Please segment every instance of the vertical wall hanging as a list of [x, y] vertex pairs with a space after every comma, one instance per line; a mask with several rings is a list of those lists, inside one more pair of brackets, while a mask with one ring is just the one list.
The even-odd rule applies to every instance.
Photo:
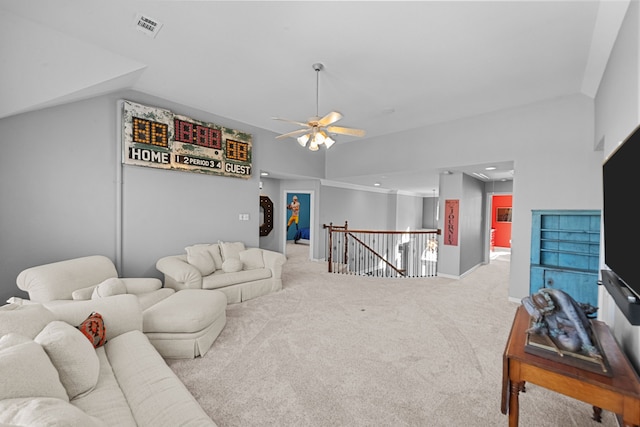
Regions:
[[458, 226], [459, 204], [459, 200], [455, 199], [451, 199], [449, 200], [445, 200], [444, 232], [444, 244], [447, 245], [458, 246]]

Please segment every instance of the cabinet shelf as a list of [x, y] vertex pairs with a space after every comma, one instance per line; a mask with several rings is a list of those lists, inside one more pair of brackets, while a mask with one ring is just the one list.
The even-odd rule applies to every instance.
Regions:
[[544, 265], [536, 264], [531, 264], [531, 268], [560, 270], [563, 271], [578, 273], [586, 273], [597, 274], [599, 270], [596, 269], [592, 270], [580, 268], [574, 268], [563, 266], [561, 267], [548, 264], [542, 264]]
[[600, 255], [599, 254], [591, 252], [576, 251], [562, 250], [551, 249], [541, 248], [540, 251], [543, 252], [561, 254], [579, 255], [582, 256], [597, 257]]

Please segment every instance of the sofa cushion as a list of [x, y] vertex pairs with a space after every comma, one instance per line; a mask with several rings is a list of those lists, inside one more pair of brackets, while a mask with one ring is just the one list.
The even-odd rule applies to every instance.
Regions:
[[75, 300], [89, 300], [92, 298], [93, 292], [97, 285], [93, 285], [88, 287], [78, 289], [72, 292], [72, 299]]
[[187, 255], [187, 262], [197, 268], [203, 276], [213, 273], [216, 269], [216, 263], [211, 253], [208, 248], [209, 244], [197, 244], [185, 248]]
[[66, 427], [105, 427], [108, 425], [100, 420], [85, 413], [80, 409], [69, 403], [59, 399], [48, 397], [29, 397], [27, 398], [20, 398], [8, 399], [0, 401], [0, 423], [8, 425], [38, 427], [65, 426]]
[[140, 307], [142, 311], [144, 311], [161, 301], [167, 298], [176, 292], [173, 288], [162, 288], [155, 291], [147, 293], [137, 295]]
[[225, 273], [232, 273], [241, 271], [243, 268], [243, 264], [241, 260], [233, 258], [229, 258], [224, 261], [222, 267], [222, 271]]
[[[141, 426], [167, 427], [182, 426], [215, 426], [214, 422], [206, 414], [194, 397], [177, 377], [144, 335], [139, 331], [132, 331], [114, 338], [104, 347], [116, 378], [137, 422]], [[187, 290], [176, 293], [178, 295]]]
[[126, 294], [127, 290], [126, 286], [122, 280], [116, 277], [112, 277], [105, 280], [96, 286], [95, 287], [92, 293], [91, 299], [95, 299], [107, 297], [117, 295]]
[[60, 380], [65, 388], [70, 399], [74, 398], [93, 389], [97, 384], [99, 372], [99, 361], [93, 346], [78, 329], [63, 321], [54, 321], [48, 324], [33, 340], [42, 346], [59, 373]]
[[[163, 300], [146, 310], [143, 314], [143, 329], [145, 333], [193, 333], [201, 331], [213, 323], [216, 318], [225, 313], [226, 305], [226, 298], [222, 294], [201, 289], [184, 289]], [[193, 309], [198, 307], [203, 309]]]
[[71, 403], [82, 410], [87, 414], [103, 420], [108, 420], [110, 426], [127, 427], [136, 427], [137, 425], [130, 408], [122, 391], [116, 379], [113, 371], [106, 354], [105, 348], [110, 346], [110, 342], [104, 346], [100, 347], [95, 350], [100, 362], [100, 373], [96, 387], [89, 394], [84, 394], [72, 400]]
[[57, 319], [54, 314], [40, 304], [27, 304], [23, 305], [17, 304], [7, 304], [0, 307], [0, 336], [10, 333], [15, 333], [20, 334], [32, 339], [50, 322]]
[[95, 348], [102, 346], [106, 341], [106, 330], [102, 316], [98, 312], [93, 312], [77, 327], [80, 331], [89, 341], [93, 346]]
[[240, 252], [246, 249], [243, 242], [224, 242], [220, 241], [219, 244], [221, 252], [223, 262], [227, 260], [232, 258], [239, 259], [239, 252]]
[[25, 337], [17, 337], [13, 334], [8, 334], [0, 338], [0, 387], [0, 401], [6, 399], [28, 397], [51, 397], [61, 399], [68, 402], [68, 395], [60, 381], [58, 372], [45, 352], [41, 345]]
[[248, 270], [256, 269], [265, 267], [263, 259], [263, 254], [261, 249], [257, 248], [250, 248], [239, 252], [239, 257], [243, 265], [243, 269]]
[[261, 268], [263, 269], [244, 270], [233, 273], [225, 273], [221, 270], [217, 271], [213, 274], [203, 278], [203, 289], [215, 289], [223, 287], [258, 280], [271, 278], [271, 270], [267, 268]]

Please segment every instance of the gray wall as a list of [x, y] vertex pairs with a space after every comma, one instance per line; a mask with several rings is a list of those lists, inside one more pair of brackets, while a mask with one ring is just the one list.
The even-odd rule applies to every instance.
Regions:
[[468, 175], [463, 175], [462, 183], [462, 187], [463, 198], [461, 202], [463, 205], [462, 213], [460, 216], [460, 227], [463, 239], [460, 248], [461, 253], [460, 266], [460, 274], [465, 273], [480, 265], [484, 260], [484, 250], [485, 242], [489, 239], [485, 236], [486, 222], [485, 211], [484, 182], [478, 180]]
[[[640, 5], [636, 2], [631, 2], [610, 58], [596, 97], [595, 110], [595, 136], [594, 141], [598, 143], [603, 142], [602, 160], [614, 150], [618, 143], [624, 139], [640, 122]], [[616, 338], [623, 348], [636, 368], [640, 373], [640, 326], [631, 326], [609, 295], [601, 289], [602, 305], [600, 309], [600, 315], [609, 325], [613, 325], [613, 331]]]
[[[259, 246], [259, 173], [261, 169], [321, 177], [324, 173], [324, 158], [296, 145], [276, 141], [273, 133], [141, 93], [125, 91], [88, 100], [18, 115], [0, 120], [0, 143], [3, 147], [0, 167], [0, 302], [11, 296], [27, 296], [14, 284], [19, 271], [32, 266], [92, 254], [104, 254], [116, 262], [121, 275], [161, 277], [154, 263], [161, 256], [184, 252], [184, 246], [200, 242], [215, 242], [219, 240], [239, 240], [250, 246]], [[176, 113], [253, 133], [253, 176], [249, 180], [132, 166], [122, 166], [116, 143], [120, 130], [117, 113], [119, 99], [127, 99], [147, 105], [170, 109]], [[238, 221], [239, 213], [249, 213], [250, 221]], [[118, 183], [118, 170], [122, 167], [122, 182]]]
[[438, 222], [437, 224], [438, 217], [438, 197], [423, 197], [423, 207], [422, 209], [423, 213], [422, 228], [427, 229], [438, 229]]
[[274, 229], [270, 232], [268, 236], [259, 237], [259, 247], [265, 249], [281, 252], [281, 237], [279, 232], [283, 230], [282, 216], [279, 214], [282, 210], [280, 195], [280, 180], [262, 177], [262, 189], [260, 192], [261, 195], [268, 196], [272, 202], [274, 207], [274, 215], [273, 219]]
[[[371, 170], [390, 174], [402, 170], [419, 170], [423, 168], [453, 168], [460, 166], [514, 160], [515, 172], [513, 184], [513, 209], [511, 267], [509, 296], [516, 301], [529, 294], [529, 267], [531, 232], [531, 209], [601, 209], [602, 203], [600, 174], [602, 153], [594, 150], [594, 100], [584, 95], [571, 95], [524, 106], [394, 134], [394, 150], [389, 150], [388, 137], [373, 138], [333, 147], [327, 154], [327, 180], [349, 175], [360, 176]], [[363, 153], [383, 153], [353, 163], [349, 159], [362, 158]], [[448, 262], [441, 251], [441, 266]], [[459, 260], [453, 259], [452, 264], [459, 266]]]
[[[485, 208], [484, 183], [462, 173], [442, 174], [440, 178], [439, 201], [439, 209], [442, 214], [439, 219], [438, 226], [442, 231], [439, 241], [438, 271], [439, 275], [456, 278], [463, 276], [484, 262], [485, 231]], [[459, 200], [458, 225], [458, 245], [445, 245], [444, 240], [447, 214], [445, 208], [446, 200]]]
[[395, 196], [397, 201], [396, 208], [396, 220], [393, 230], [417, 230], [422, 228], [423, 216], [423, 198], [421, 197], [403, 194], [396, 194]]

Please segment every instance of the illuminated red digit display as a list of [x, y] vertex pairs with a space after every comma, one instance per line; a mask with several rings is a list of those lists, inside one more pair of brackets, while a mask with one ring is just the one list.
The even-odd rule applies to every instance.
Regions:
[[219, 129], [194, 124], [183, 120], [175, 119], [175, 139], [180, 142], [193, 144], [204, 147], [216, 149], [221, 149], [221, 133]]

